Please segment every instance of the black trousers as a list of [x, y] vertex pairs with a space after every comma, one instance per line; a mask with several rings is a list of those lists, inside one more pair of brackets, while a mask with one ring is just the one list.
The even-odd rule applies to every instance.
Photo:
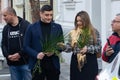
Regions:
[[41, 67], [42, 71], [40, 74], [37, 70], [35, 73], [32, 79], [33, 80], [59, 80], [60, 70], [56, 69], [51, 58], [45, 58], [44, 60], [39, 63], [41, 63]]

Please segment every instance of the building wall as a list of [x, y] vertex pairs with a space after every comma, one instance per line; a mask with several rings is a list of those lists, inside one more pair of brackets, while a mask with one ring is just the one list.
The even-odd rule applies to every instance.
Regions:
[[98, 30], [99, 30], [100, 34], [101, 32], [101, 0], [92, 0], [91, 5], [91, 10], [90, 8], [91, 12], [91, 20], [94, 27]]
[[13, 0], [13, 8], [15, 9], [18, 16], [23, 17], [23, 7], [24, 3], [23, 0]]
[[31, 22], [32, 21], [31, 16], [31, 12], [30, 14], [31, 9], [30, 5], [29, 0], [13, 0], [13, 7], [16, 11], [17, 15], [21, 17], [26, 19], [27, 20]]
[[[25, 15], [25, 19], [31, 22], [32, 22], [31, 9], [31, 8], [29, 0], [13, 0], [13, 6], [15, 9], [17, 13], [17, 15], [23, 18], [24, 13]], [[50, 0], [40, 0], [40, 7], [41, 7], [45, 4], [50, 4]]]
[[56, 5], [53, 7], [59, 7], [54, 9], [57, 9], [53, 11], [57, 11], [54, 13], [56, 13], [54, 17], [55, 17], [55, 21], [61, 23], [63, 23], [61, 24], [65, 27], [66, 26], [74, 27], [74, 20], [75, 16], [79, 11], [84, 10], [88, 12], [92, 21], [93, 25], [95, 25], [96, 28], [100, 29], [101, 25], [101, 17], [100, 19], [101, 13], [101, 0], [98, 1], [94, 0], [58, 0], [58, 4], [56, 1]]
[[[69, 28], [73, 28], [74, 26], [73, 21], [74, 23], [74, 18], [76, 14], [79, 10], [80, 9], [82, 9], [83, 6], [84, 8], [84, 3], [81, 1], [79, 1], [75, 2], [77, 1], [67, 0], [60, 0], [58, 4], [59, 4], [58, 9], [58, 14], [56, 15], [55, 20], [63, 25], [64, 27]], [[83, 5], [80, 7], [77, 5], [79, 5]], [[77, 7], [78, 7], [80, 8], [78, 9]]]

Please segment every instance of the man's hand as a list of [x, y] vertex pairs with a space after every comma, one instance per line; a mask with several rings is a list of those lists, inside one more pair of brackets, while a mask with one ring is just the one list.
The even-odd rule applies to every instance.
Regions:
[[111, 56], [114, 52], [114, 50], [109, 46], [107, 46], [106, 51], [106, 56]]
[[14, 53], [16, 54], [10, 55], [9, 54], [8, 59], [12, 61], [18, 61], [20, 57], [19, 53]]
[[38, 52], [37, 59], [44, 59], [42, 58], [46, 55], [42, 52], [40, 52], [39, 54]]

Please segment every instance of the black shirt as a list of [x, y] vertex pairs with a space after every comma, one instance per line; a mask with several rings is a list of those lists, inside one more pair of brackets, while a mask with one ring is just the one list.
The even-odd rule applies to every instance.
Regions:
[[43, 38], [43, 42], [46, 41], [48, 41], [50, 39], [51, 27], [51, 23], [45, 23], [41, 21], [40, 20], [42, 33]]
[[9, 45], [8, 43], [9, 49], [9, 53], [12, 54], [16, 53], [20, 51], [20, 41], [19, 43], [20, 40], [19, 39], [20, 35], [19, 24], [15, 26], [10, 26], [8, 33]]

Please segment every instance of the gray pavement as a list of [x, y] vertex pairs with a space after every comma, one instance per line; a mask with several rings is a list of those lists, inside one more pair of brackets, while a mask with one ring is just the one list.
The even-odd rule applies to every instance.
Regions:
[[3, 74], [1, 75], [0, 76], [0, 80], [10, 80], [10, 74]]
[[0, 70], [0, 80], [10, 80], [10, 76], [9, 72], [8, 67], [4, 67], [4, 68]]
[[71, 80], [69, 79], [70, 71], [70, 66], [66, 63], [61, 63], [61, 69], [60, 80]]
[[[69, 65], [66, 63], [61, 63], [61, 69], [60, 80], [69, 80]], [[10, 76], [9, 72], [8, 67], [1, 69], [0, 72], [0, 80], [10, 80]]]

